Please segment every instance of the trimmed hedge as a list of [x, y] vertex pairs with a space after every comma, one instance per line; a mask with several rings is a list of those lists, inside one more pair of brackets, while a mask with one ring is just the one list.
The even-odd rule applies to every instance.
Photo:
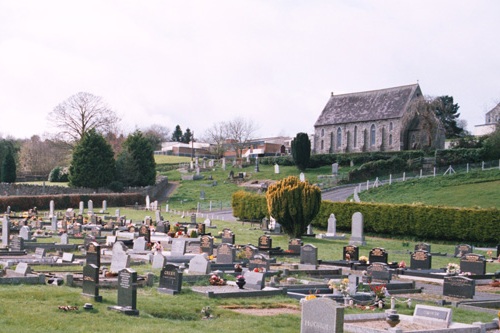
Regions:
[[323, 201], [319, 213], [312, 222], [314, 226], [326, 229], [329, 216], [333, 212], [337, 220], [337, 228], [346, 231], [350, 231], [352, 216], [355, 212], [361, 212], [364, 217], [364, 231], [374, 233], [408, 237], [414, 237], [418, 239], [426, 239], [473, 242], [497, 244], [500, 239], [500, 211], [496, 209], [480, 209], [401, 204], [361, 203]]
[[[401, 204], [363, 203], [322, 201], [320, 211], [311, 223], [316, 227], [326, 229], [330, 214], [334, 213], [337, 220], [337, 228], [350, 233], [352, 216], [356, 212], [361, 212], [364, 217], [364, 231], [369, 233], [384, 234], [430, 240], [443, 240], [465, 242], [487, 243], [496, 245], [500, 239], [500, 211], [496, 209], [480, 209]], [[267, 204], [265, 196], [239, 191], [234, 194], [232, 203], [234, 216], [242, 220], [258, 220], [267, 216]]]
[[35, 207], [39, 210], [48, 210], [50, 206], [50, 201], [54, 200], [56, 210], [57, 209], [66, 209], [70, 207], [78, 207], [80, 201], [88, 202], [90, 200], [99, 205], [103, 200], [107, 201], [108, 206], [123, 207], [133, 205], [137, 202], [141, 203], [145, 201], [145, 196], [139, 193], [114, 194], [110, 193], [105, 193], [101, 194], [72, 194], [50, 195], [24, 196], [6, 196], [0, 197], [0, 211], [6, 211], [8, 206], [10, 206], [12, 211], [25, 211]]
[[484, 148], [460, 148], [458, 149], [436, 150], [435, 155], [437, 165], [440, 166], [456, 165], [460, 164], [475, 163], [484, 161], [486, 156]]

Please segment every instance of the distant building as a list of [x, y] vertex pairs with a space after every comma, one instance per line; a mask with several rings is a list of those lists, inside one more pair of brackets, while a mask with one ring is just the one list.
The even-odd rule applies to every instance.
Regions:
[[314, 141], [313, 145], [315, 153], [334, 153], [357, 152], [392, 151], [428, 148], [444, 148], [444, 131], [442, 125], [433, 112], [421, 112], [424, 98], [418, 84], [409, 85], [378, 90], [337, 95], [332, 94], [315, 124]]
[[[254, 158], [257, 156], [263, 157], [264, 156], [277, 156], [286, 155], [290, 154], [290, 150], [292, 138], [288, 137], [281, 136], [277, 137], [273, 137], [254, 139], [250, 140], [245, 144], [245, 148], [243, 148], [241, 153], [241, 157], [246, 158]], [[224, 154], [225, 157], [233, 158], [236, 157], [236, 152], [230, 148]]]
[[196, 157], [211, 157], [212, 155], [209, 149], [210, 143], [194, 142], [188, 144], [179, 142], [163, 142], [161, 151], [156, 151], [155, 154], [160, 154], [177, 156]]
[[485, 114], [485, 124], [477, 125], [475, 126], [474, 131], [474, 135], [479, 136], [486, 135], [491, 133], [495, 131], [496, 127], [500, 124], [500, 103], [499, 103], [491, 110]]

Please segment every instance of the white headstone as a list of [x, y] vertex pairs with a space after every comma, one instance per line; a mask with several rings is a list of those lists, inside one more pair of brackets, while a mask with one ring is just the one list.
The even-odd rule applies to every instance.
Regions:
[[276, 163], [274, 166], [274, 172], [275, 174], [279, 174], [280, 173], [280, 169], [278, 164]]
[[169, 211], [169, 204], [166, 204], [165, 211], [166, 212], [168, 213]]
[[57, 217], [55, 214], [53, 217], [52, 215], [51, 222], [51, 227], [53, 231], [56, 231], [57, 229]]
[[305, 176], [303, 172], [301, 172], [299, 176], [300, 181], [303, 182], [305, 181]]
[[93, 214], [93, 202], [92, 200], [88, 200], [88, 212], [89, 214]]
[[361, 202], [361, 201], [358, 194], [357, 187], [355, 187], [354, 190], [354, 195], [353, 195], [355, 203], [356, 202]]
[[338, 173], [338, 167], [339, 167], [338, 163], [333, 163], [332, 166], [332, 173], [333, 175], [337, 175]]
[[301, 333], [343, 333], [344, 317], [344, 308], [338, 305], [334, 300], [327, 298], [318, 298], [306, 301], [302, 304], [301, 323]]
[[81, 201], [79, 203], [79, 214], [82, 215], [84, 214], [84, 203], [85, 202]]
[[225, 170], [226, 170], [226, 162], [225, 158], [222, 158], [222, 169]]
[[62, 233], [60, 237], [60, 244], [67, 245], [68, 243], [68, 234], [66, 233]]
[[149, 195], [147, 195], [145, 201], [146, 206], [145, 208], [146, 210], [150, 210], [150, 199]]
[[211, 221], [208, 217], [207, 219], [205, 219], [204, 223], [206, 227], [211, 227]]
[[2, 244], [4, 247], [8, 247], [9, 243], [10, 222], [10, 220], [7, 214], [4, 214], [3, 218], [2, 227]]
[[27, 226], [22, 226], [20, 229], [19, 233], [19, 237], [23, 238], [25, 240], [29, 240], [31, 239], [31, 235], [30, 228]]
[[162, 269], [164, 266], [166, 262], [166, 258], [160, 253], [159, 254], [158, 252], [153, 255], [152, 264], [152, 268], [155, 269]]
[[51, 200], [49, 204], [49, 217], [53, 217], [54, 215], [55, 205], [54, 200]]
[[363, 228], [364, 222], [362, 213], [358, 212], [355, 212], [352, 217], [352, 227], [351, 236], [349, 244], [352, 245], [366, 245]]
[[328, 221], [327, 231], [326, 235], [329, 236], [336, 236], [336, 219], [334, 214], [332, 213], [329, 218]]
[[190, 260], [189, 265], [189, 274], [193, 273], [206, 274], [210, 273], [211, 269], [211, 263], [208, 259], [206, 254], [200, 254], [195, 256]]
[[110, 271], [114, 273], [117, 273], [122, 270], [129, 267], [130, 263], [130, 257], [127, 253], [127, 248], [122, 241], [117, 241], [113, 246], [112, 251], [112, 255], [111, 262]]
[[107, 202], [108, 201], [104, 200], [102, 202], [102, 208], [103, 212], [106, 212], [107, 208]]

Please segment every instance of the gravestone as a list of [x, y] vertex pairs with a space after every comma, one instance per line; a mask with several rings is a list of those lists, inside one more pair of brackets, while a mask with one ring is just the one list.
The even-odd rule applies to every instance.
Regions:
[[84, 203], [85, 202], [81, 201], [79, 203], [79, 215], [83, 215], [84, 213]]
[[464, 255], [473, 252], [473, 249], [471, 245], [465, 244], [460, 244], [462, 245], [458, 245], [455, 247], [455, 251], [454, 256], [460, 258]]
[[133, 242], [133, 252], [139, 253], [144, 252], [146, 251], [147, 243], [144, 237], [137, 237]]
[[348, 260], [355, 261], [359, 260], [359, 249], [357, 246], [353, 245], [348, 245], [343, 247], [343, 260]]
[[413, 316], [413, 322], [425, 324], [429, 324], [437, 328], [448, 328], [451, 323], [452, 317], [452, 310], [449, 308], [432, 306], [417, 304], [414, 311]]
[[334, 300], [327, 298], [316, 298], [305, 302], [302, 304], [301, 317], [301, 333], [344, 333], [344, 308], [338, 305]]
[[275, 174], [279, 174], [280, 172], [280, 168], [278, 164], [276, 163], [274, 166], [274, 172]]
[[206, 227], [206, 228], [210, 228], [212, 225], [211, 226], [211, 221], [208, 217], [207, 219], [205, 219], [204, 223]]
[[88, 200], [88, 214], [92, 215], [94, 213], [93, 210], [93, 202], [92, 200]]
[[269, 220], [265, 217], [264, 217], [261, 222], [261, 230], [265, 231], [269, 230]]
[[49, 218], [51, 218], [55, 215], [54, 212], [55, 208], [55, 204], [54, 200], [50, 200], [49, 205]]
[[101, 264], [101, 252], [100, 245], [96, 242], [90, 242], [86, 247], [86, 264], [89, 265], [94, 265], [99, 268], [100, 268]]
[[163, 268], [166, 262], [166, 258], [160, 253], [158, 253], [158, 252], [154, 254], [152, 258], [152, 268], [155, 269], [159, 269]]
[[117, 241], [117, 236], [106, 236], [106, 246], [111, 246], [112, 248], [113, 244]]
[[55, 216], [52, 216], [51, 221], [51, 229], [54, 231], [58, 230], [57, 229], [57, 215], [53, 215]]
[[110, 271], [114, 273], [117, 273], [124, 269], [129, 267], [130, 263], [130, 257], [127, 253], [128, 248], [125, 246], [123, 242], [119, 241], [118, 241], [114, 243], [112, 250], [112, 256], [111, 260]]
[[108, 307], [108, 309], [113, 310], [119, 311], [127, 315], [139, 315], [139, 311], [136, 309], [137, 299], [137, 272], [128, 268], [126, 268], [119, 271], [118, 276], [118, 302], [117, 306]]
[[312, 236], [313, 234], [314, 236], [313, 227], [312, 229], [312, 224], [310, 224], [307, 226], [306, 235]]
[[272, 240], [270, 236], [266, 235], [263, 235], [259, 237], [258, 242], [258, 249], [262, 251], [268, 251], [272, 249]]
[[84, 239], [84, 246], [87, 247], [91, 242], [95, 242], [96, 241], [96, 237], [91, 234], [87, 234]]
[[15, 273], [23, 276], [27, 276], [26, 275], [31, 273], [32, 272], [30, 267], [29, 267], [28, 263], [23, 262], [19, 262], [16, 266]]
[[206, 232], [206, 225], [203, 223], [198, 223], [197, 226], [197, 231], [198, 235], [204, 235]]
[[364, 238], [363, 221], [363, 217], [362, 213], [358, 212], [355, 212], [352, 217], [352, 225], [351, 236], [349, 244], [354, 245], [366, 245], [365, 236]]
[[258, 272], [254, 272], [250, 270], [246, 272], [245, 271], [244, 275], [246, 283], [245, 285], [245, 289], [260, 290], [262, 290], [265, 286], [265, 273]]
[[69, 244], [68, 235], [67, 233], [62, 233], [60, 237], [60, 244], [65, 245]]
[[216, 263], [219, 264], [231, 264], [234, 262], [235, 256], [235, 249], [231, 244], [225, 243], [221, 243], [217, 248], [217, 252]]
[[139, 232], [138, 237], [143, 237], [146, 243], [147, 243], [151, 242], [150, 229], [148, 225], [141, 225], [139, 229]]
[[230, 229], [226, 228], [222, 230], [223, 231], [221, 239], [221, 242], [224, 243], [234, 244], [235, 242], [235, 236], [233, 232]]
[[475, 280], [462, 276], [453, 276], [449, 277], [445, 277], [443, 285], [443, 296], [448, 296], [452, 297], [472, 299], [475, 294]]
[[160, 210], [155, 210], [155, 220], [157, 223], [161, 221], [162, 219]]
[[421, 242], [421, 243], [416, 244], [414, 248], [415, 251], [426, 251], [430, 253], [431, 251], [431, 246], [430, 244]]
[[318, 250], [316, 246], [309, 244], [307, 244], [301, 247], [300, 258], [300, 264], [309, 265], [313, 265], [315, 268], [317, 264], [317, 260]]
[[170, 230], [167, 229], [167, 223], [163, 221], [159, 221], [161, 222], [158, 222], [156, 228], [156, 232], [161, 233], [166, 233]]
[[17, 235], [13, 235], [10, 241], [10, 250], [14, 252], [20, 252], [24, 251], [24, 239], [20, 237]]
[[99, 267], [93, 264], [88, 264], [83, 267], [83, 279], [82, 286], [83, 290], [82, 295], [87, 296], [94, 298], [95, 301], [100, 302], [102, 301], [102, 296], [99, 295]]
[[461, 257], [460, 262], [460, 271], [465, 273], [466, 272], [470, 273], [473, 275], [486, 275], [486, 260], [484, 256], [479, 254], [469, 253]]
[[376, 280], [386, 282], [390, 282], [392, 277], [392, 273], [389, 268], [387, 264], [379, 262], [375, 262], [370, 265], [366, 268], [367, 274], [372, 277], [373, 280]]
[[10, 230], [10, 219], [7, 214], [4, 214], [3, 216], [2, 227], [2, 246], [7, 247], [9, 246]]
[[38, 259], [40, 259], [44, 258], [46, 253], [46, 249], [45, 248], [41, 248], [37, 247], [36, 249], [35, 247], [34, 257]]
[[206, 235], [204, 235], [200, 237], [200, 249], [201, 253], [205, 253], [210, 256], [211, 255], [213, 255], [213, 248], [214, 240], [212, 236]]
[[302, 171], [299, 175], [299, 180], [302, 182], [306, 181], [305, 180], [305, 176], [303, 172]]
[[266, 272], [269, 271], [270, 266], [270, 262], [268, 258], [261, 254], [255, 254], [249, 259], [248, 266], [249, 271], [253, 271], [256, 268], [260, 270], [262, 270]]
[[332, 236], [332, 237], [336, 236], [336, 219], [334, 214], [332, 213], [329, 218], [328, 221], [327, 231], [326, 236]]
[[332, 173], [333, 175], [337, 175], [338, 173], [339, 164], [337, 163], [333, 163], [332, 166]]
[[62, 258], [62, 262], [69, 262], [69, 263], [73, 262], [74, 258], [74, 254], [73, 253], [69, 253], [65, 252], [64, 254], [63, 252]]
[[252, 245], [246, 245], [245, 247], [244, 245], [243, 252], [244, 256], [243, 260], [248, 262], [254, 255], [259, 254], [259, 252], [258, 248]]
[[191, 222], [192, 224], [196, 224], [196, 214], [192, 213], [194, 214], [191, 214]]
[[388, 261], [388, 255], [385, 249], [383, 248], [375, 247], [377, 248], [373, 248], [369, 253], [369, 259], [368, 259], [371, 264], [374, 263], [387, 263]]
[[195, 256], [190, 260], [189, 265], [189, 273], [192, 274], [192, 273], [199, 274], [207, 274], [211, 272], [211, 263], [208, 259], [206, 254], [200, 254]]
[[411, 255], [410, 264], [410, 268], [416, 270], [420, 269], [427, 270], [431, 269], [432, 265], [432, 257], [431, 253], [428, 252], [423, 250], [415, 250]]
[[301, 252], [301, 247], [303, 246], [303, 242], [298, 238], [293, 238], [295, 239], [290, 239], [288, 245], [288, 250], [287, 252], [295, 254], [300, 254]]
[[29, 227], [27, 226], [22, 226], [19, 231], [19, 236], [25, 240], [27, 241], [31, 240], [31, 232]]
[[181, 292], [183, 272], [179, 270], [177, 266], [170, 264], [165, 265], [160, 274], [160, 278], [158, 291], [162, 293], [167, 293], [173, 295]]
[[176, 238], [172, 239], [171, 250], [171, 255], [174, 256], [182, 256], [185, 254], [186, 250], [186, 241], [181, 239], [174, 239]]

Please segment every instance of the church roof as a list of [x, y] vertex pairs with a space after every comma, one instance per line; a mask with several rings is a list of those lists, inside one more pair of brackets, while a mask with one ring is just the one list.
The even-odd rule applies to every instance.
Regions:
[[422, 96], [420, 88], [418, 84], [410, 85], [377, 90], [337, 95], [332, 95], [326, 105], [314, 126], [318, 126], [358, 122], [373, 121], [383, 119], [392, 119], [401, 117], [414, 97]]

